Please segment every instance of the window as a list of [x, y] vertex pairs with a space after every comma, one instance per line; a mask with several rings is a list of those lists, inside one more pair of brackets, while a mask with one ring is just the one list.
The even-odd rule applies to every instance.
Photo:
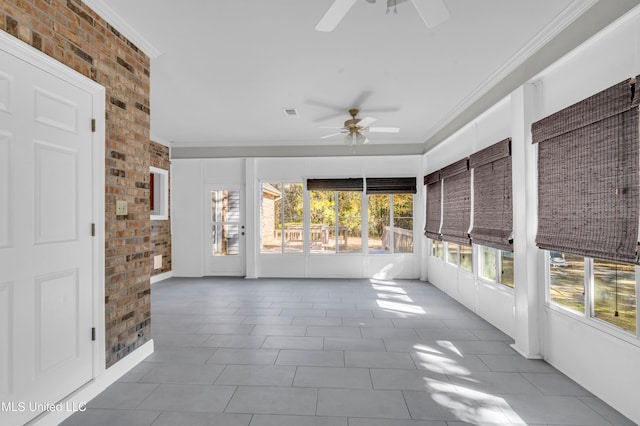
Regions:
[[585, 266], [584, 257], [549, 251], [549, 297], [552, 302], [562, 306], [584, 314], [585, 310]]
[[514, 289], [514, 278], [513, 253], [508, 251], [499, 250], [485, 246], [478, 246], [480, 263], [479, 268], [480, 268], [479, 275], [483, 279], [501, 284]]
[[315, 190], [309, 191], [310, 201], [310, 253], [350, 253], [362, 251], [361, 234], [361, 203], [362, 193], [355, 191], [338, 191]]
[[459, 262], [458, 254], [459, 252], [459, 245], [454, 243], [449, 242], [448, 244], [447, 242], [447, 263], [458, 266]]
[[491, 281], [497, 282], [497, 256], [496, 254], [497, 250], [489, 247], [483, 246], [478, 246], [480, 255], [480, 269], [479, 273], [481, 277]]
[[413, 253], [413, 194], [369, 194], [368, 199], [368, 253]]
[[594, 301], [593, 312], [594, 317], [607, 322], [635, 335], [636, 331], [636, 269], [634, 265], [616, 263], [600, 260], [593, 260]]
[[[589, 311], [591, 316], [635, 335], [637, 331], [636, 296], [637, 289], [636, 278], [636, 266], [569, 254], [549, 251], [548, 256], [548, 266], [549, 302], [575, 311], [583, 315]], [[589, 293], [593, 297], [585, 297]]]
[[149, 184], [150, 193], [149, 194], [150, 220], [168, 220], [168, 202], [169, 198], [168, 171], [154, 167], [150, 167]]
[[464, 245], [460, 245], [460, 267], [464, 270], [469, 272], [473, 272], [473, 253], [472, 246]]
[[513, 257], [513, 253], [508, 251], [500, 250], [500, 268], [501, 274], [500, 279], [500, 283], [512, 288], [514, 288], [514, 272]]
[[261, 235], [261, 253], [302, 253], [304, 241], [303, 206], [303, 188], [301, 183], [262, 183], [260, 199]]
[[431, 255], [441, 260], [444, 260], [444, 244], [442, 241], [438, 240], [429, 239], [431, 246]]

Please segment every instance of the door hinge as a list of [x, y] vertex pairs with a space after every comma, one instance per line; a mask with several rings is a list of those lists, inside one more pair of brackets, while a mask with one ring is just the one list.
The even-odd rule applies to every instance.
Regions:
[[96, 234], [96, 228], [95, 223], [92, 223], [91, 226], [91, 236], [95, 236]]
[[92, 132], [96, 132], [96, 121], [95, 119], [91, 119], [91, 130]]
[[91, 340], [94, 341], [96, 340], [96, 329], [94, 326], [91, 330]]

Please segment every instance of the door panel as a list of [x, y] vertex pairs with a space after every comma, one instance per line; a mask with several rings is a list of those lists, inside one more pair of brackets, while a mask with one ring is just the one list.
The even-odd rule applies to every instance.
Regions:
[[229, 187], [211, 186], [205, 192], [208, 222], [206, 225], [208, 237], [206, 238], [208, 246], [206, 264], [206, 275], [244, 276], [245, 272], [244, 247], [244, 227], [243, 222], [244, 214], [242, 206], [242, 193], [239, 187]]
[[10, 157], [10, 135], [6, 134], [0, 133], [0, 248], [6, 248], [11, 246], [12, 242], [12, 229], [10, 217], [11, 194], [10, 177], [11, 170]]
[[[93, 344], [91, 340], [93, 309], [93, 247], [91, 231], [93, 197], [92, 190], [92, 95], [0, 50], [0, 400], [9, 403], [27, 402], [55, 404], [90, 380], [93, 374]], [[37, 416], [38, 412], [5, 410], [0, 413], [0, 425], [20, 425]]]

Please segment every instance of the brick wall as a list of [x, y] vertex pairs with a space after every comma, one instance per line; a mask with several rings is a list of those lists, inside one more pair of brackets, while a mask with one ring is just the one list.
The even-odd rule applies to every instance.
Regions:
[[[149, 188], [149, 79], [150, 61], [148, 57], [101, 18], [78, 0], [0, 0], [0, 28], [102, 85], [106, 88], [105, 245], [106, 365], [110, 366], [147, 341], [150, 333], [150, 288], [149, 261], [150, 253]], [[115, 216], [115, 199], [127, 200], [128, 204], [128, 216]]]
[[[151, 251], [150, 271], [152, 276], [171, 271], [171, 239], [170, 206], [170, 188], [169, 191], [169, 220], [151, 221], [150, 225]], [[150, 165], [157, 168], [165, 170], [170, 170], [170, 159], [169, 148], [165, 146], [152, 141], [149, 147], [150, 157]], [[162, 268], [158, 269], [153, 269], [153, 258], [158, 255], [162, 255]], [[169, 174], [169, 183], [171, 178]]]

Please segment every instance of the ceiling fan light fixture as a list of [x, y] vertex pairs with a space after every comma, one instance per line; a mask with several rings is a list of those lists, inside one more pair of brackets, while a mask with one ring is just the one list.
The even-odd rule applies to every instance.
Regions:
[[367, 138], [362, 134], [359, 132], [349, 132], [344, 138], [344, 143], [348, 146], [362, 145], [368, 142]]

